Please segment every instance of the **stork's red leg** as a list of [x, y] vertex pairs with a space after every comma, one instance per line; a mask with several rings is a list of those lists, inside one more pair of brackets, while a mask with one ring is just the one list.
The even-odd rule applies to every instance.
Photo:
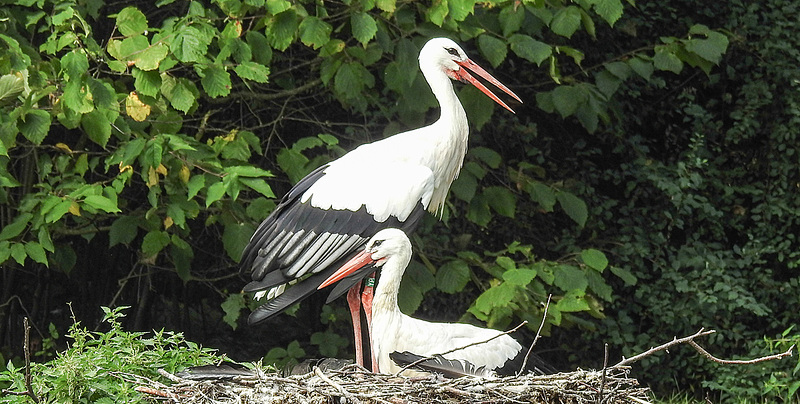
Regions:
[[351, 315], [354, 333], [354, 342], [356, 354], [356, 363], [360, 366], [364, 366], [363, 350], [361, 326], [360, 309], [361, 302], [359, 298], [359, 294], [362, 283], [360, 281], [348, 291], [347, 300]]
[[379, 373], [378, 363], [374, 351], [374, 342], [372, 328], [372, 304], [376, 273], [372, 273], [366, 280], [365, 286], [361, 298], [364, 309], [367, 322], [370, 345], [372, 372]]

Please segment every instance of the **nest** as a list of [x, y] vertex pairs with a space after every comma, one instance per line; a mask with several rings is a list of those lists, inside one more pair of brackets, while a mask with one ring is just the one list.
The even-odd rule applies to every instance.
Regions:
[[637, 380], [629, 377], [629, 367], [614, 367], [601, 371], [578, 370], [574, 372], [543, 376], [528, 375], [490, 379], [467, 377], [455, 379], [444, 379], [438, 376], [412, 378], [371, 373], [353, 364], [339, 370], [322, 370], [318, 367], [303, 375], [283, 376], [277, 373], [256, 372], [249, 376], [235, 376], [224, 379], [194, 381], [163, 373], [176, 383], [169, 386], [157, 384], [156, 388], [141, 386], [137, 389], [155, 399], [181, 403], [235, 403], [240, 404], [261, 403], [448, 403], [571, 403], [650, 403], [649, 390], [639, 386]]

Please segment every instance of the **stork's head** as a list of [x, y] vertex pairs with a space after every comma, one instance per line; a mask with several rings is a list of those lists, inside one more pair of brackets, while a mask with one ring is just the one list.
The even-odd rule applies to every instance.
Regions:
[[420, 52], [419, 59], [420, 67], [427, 77], [426, 71], [442, 71], [451, 79], [474, 85], [493, 100], [510, 111], [515, 112], [468, 72], [471, 71], [521, 102], [519, 97], [469, 58], [459, 45], [449, 38], [433, 38], [426, 43]]
[[380, 231], [367, 242], [365, 249], [352, 258], [319, 286], [319, 290], [342, 279], [363, 267], [369, 265], [380, 268], [390, 260], [395, 262], [391, 267], [393, 271], [400, 271], [400, 276], [406, 268], [410, 260], [412, 248], [410, 241], [404, 232], [398, 229], [391, 228]]
[[369, 240], [365, 248], [365, 252], [370, 255], [371, 259], [376, 267], [381, 267], [390, 258], [409, 253], [412, 249], [410, 241], [406, 234], [401, 230], [393, 228], [389, 228], [380, 231]]

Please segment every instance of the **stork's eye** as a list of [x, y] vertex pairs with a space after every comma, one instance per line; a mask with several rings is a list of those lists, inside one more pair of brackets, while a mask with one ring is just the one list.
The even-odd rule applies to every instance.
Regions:
[[459, 56], [459, 51], [454, 48], [445, 48], [445, 49], [450, 55], [455, 56]]
[[375, 240], [372, 245], [372, 247], [380, 247], [381, 243], [382, 245], [383, 240]]

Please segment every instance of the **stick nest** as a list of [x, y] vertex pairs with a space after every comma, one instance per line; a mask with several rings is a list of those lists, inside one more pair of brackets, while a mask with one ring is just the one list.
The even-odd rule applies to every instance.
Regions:
[[411, 378], [406, 377], [371, 373], [352, 365], [337, 371], [323, 371], [318, 368], [304, 375], [290, 376], [259, 372], [258, 376], [233, 378], [226, 380], [192, 381], [170, 376], [176, 383], [170, 386], [161, 385], [148, 387], [139, 387], [139, 391], [147, 393], [154, 399], [183, 403], [239, 403], [243, 404], [262, 403], [442, 403], [448, 404], [467, 403], [600, 403], [606, 404], [621, 403], [650, 403], [649, 390], [639, 386], [638, 380], [628, 377], [629, 369], [624, 367], [609, 368], [605, 372], [578, 370], [574, 372], [543, 376], [529, 375], [491, 379], [464, 377], [456, 379], [445, 379], [436, 376]]

